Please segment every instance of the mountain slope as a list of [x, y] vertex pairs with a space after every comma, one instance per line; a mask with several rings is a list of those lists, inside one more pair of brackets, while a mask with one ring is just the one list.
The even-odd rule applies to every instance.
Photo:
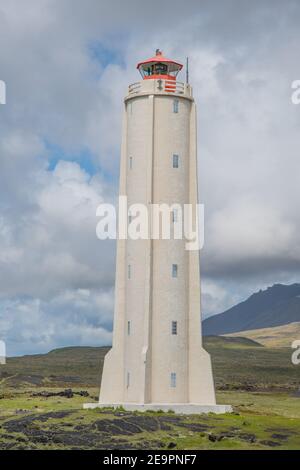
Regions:
[[222, 313], [208, 318], [203, 323], [203, 335], [216, 335], [225, 334], [257, 329], [274, 327], [300, 321], [300, 284], [286, 285], [276, 284], [263, 291], [259, 291], [251, 296], [246, 300]]
[[[244, 331], [242, 333], [243, 335], [250, 340], [256, 341], [264, 346], [274, 348], [278, 348], [286, 347], [290, 348], [293, 341], [300, 338], [300, 322], [295, 322], [284, 325], [282, 325], [275, 327], [266, 328]], [[238, 339], [241, 334], [240, 332], [228, 334], [227, 338], [232, 338], [236, 337]]]

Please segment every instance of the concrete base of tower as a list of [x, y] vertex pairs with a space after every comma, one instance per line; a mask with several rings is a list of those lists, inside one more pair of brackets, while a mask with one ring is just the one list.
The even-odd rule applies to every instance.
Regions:
[[233, 411], [231, 405], [204, 405], [189, 403], [173, 403], [169, 404], [151, 403], [146, 404], [134, 403], [106, 404], [102, 403], [87, 403], [83, 405], [83, 409], [108, 408], [113, 408], [115, 409], [121, 407], [127, 411], [137, 411], [141, 412], [150, 411], [154, 411], [173, 412], [177, 414], [203, 414], [212, 413], [219, 414], [230, 413]]

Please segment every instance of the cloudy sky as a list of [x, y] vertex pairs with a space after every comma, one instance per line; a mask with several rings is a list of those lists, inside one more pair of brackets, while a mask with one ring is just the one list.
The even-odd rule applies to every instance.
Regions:
[[202, 307], [205, 315], [217, 313], [245, 298], [254, 291], [277, 282], [291, 283], [300, 281], [300, 136], [300, 107], [291, 103], [291, 82], [300, 78], [300, 5], [298, 0], [246, 0], [150, 1], [138, 0], [0, 0], [0, 77], [7, 85], [7, 105], [0, 105], [0, 339], [6, 339], [8, 355], [45, 352], [56, 347], [70, 345], [105, 345], [110, 343], [113, 311], [115, 246], [113, 242], [101, 242], [95, 237], [96, 207], [102, 201], [112, 201], [117, 196], [122, 101], [127, 85], [139, 79], [134, 65], [140, 60], [152, 56], [158, 46], [166, 55], [182, 61], [188, 54], [190, 61], [190, 76], [198, 106], [198, 146], [200, 193], [206, 212], [205, 247], [202, 252]]

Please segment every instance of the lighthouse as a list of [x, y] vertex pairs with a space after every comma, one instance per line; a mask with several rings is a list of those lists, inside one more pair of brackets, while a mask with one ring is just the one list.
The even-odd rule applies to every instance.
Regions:
[[[186, 250], [186, 240], [177, 238], [163, 239], [159, 238], [133, 239], [129, 237], [117, 240], [114, 323], [112, 348], [105, 357], [100, 392], [99, 403], [84, 405], [88, 407], [121, 406], [128, 410], [172, 410], [179, 413], [213, 412], [222, 413], [231, 410], [229, 405], [216, 405], [214, 385], [210, 357], [202, 345], [200, 301], [200, 279], [199, 250]], [[183, 67], [179, 62], [167, 58], [157, 49], [155, 56], [136, 64], [142, 79], [130, 85], [124, 100], [119, 195], [127, 197], [128, 205], [142, 204], [151, 211], [151, 206], [162, 204], [182, 206], [186, 204], [196, 207], [198, 201], [196, 107], [190, 84], [178, 81], [177, 76]], [[175, 222], [176, 214], [173, 210], [170, 222]], [[128, 213], [128, 225], [132, 216]]]

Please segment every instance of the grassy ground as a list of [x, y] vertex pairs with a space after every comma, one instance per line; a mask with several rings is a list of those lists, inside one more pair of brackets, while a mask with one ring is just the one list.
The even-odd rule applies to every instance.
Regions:
[[[2, 400], [0, 415], [0, 449], [146, 449], [300, 449], [300, 413], [299, 398], [292, 397], [286, 393], [277, 393], [263, 392], [255, 393], [230, 391], [218, 393], [218, 403], [233, 403], [235, 413], [222, 415], [201, 415], [177, 416], [171, 413], [131, 413], [120, 410], [83, 410], [82, 405], [87, 399], [79, 396], [71, 398], [31, 398], [32, 390], [24, 390]], [[97, 389], [87, 390], [92, 396], [97, 393]]]
[[281, 391], [286, 391], [298, 389], [300, 384], [300, 366], [293, 365], [291, 361], [291, 355], [293, 351], [291, 348], [275, 348], [263, 347], [250, 339], [213, 337], [207, 337], [205, 340], [205, 346], [212, 358], [215, 379], [217, 388], [226, 390]]
[[[233, 404], [234, 414], [177, 416], [171, 413], [130, 413], [123, 410], [82, 410], [83, 402], [96, 401], [99, 391], [99, 377], [106, 348], [67, 348], [51, 352], [49, 355], [9, 359], [7, 366], [0, 367], [0, 449], [204, 449], [300, 449], [300, 399], [297, 395], [300, 367], [290, 365], [290, 350], [283, 348], [267, 349], [247, 339], [210, 337], [206, 339], [206, 347], [212, 355], [219, 403]], [[72, 390], [59, 396], [43, 396], [58, 393], [71, 386]]]

